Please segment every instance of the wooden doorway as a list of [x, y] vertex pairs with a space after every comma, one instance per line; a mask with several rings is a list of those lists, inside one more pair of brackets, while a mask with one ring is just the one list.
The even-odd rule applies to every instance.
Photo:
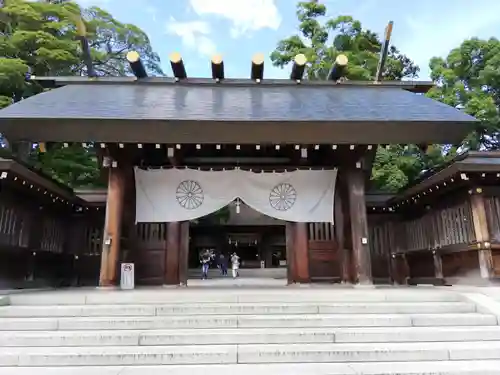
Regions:
[[308, 242], [309, 264], [309, 272], [311, 281], [327, 281], [329, 282], [341, 280], [341, 268], [339, 256], [338, 245], [335, 238], [334, 226], [330, 223], [308, 223]]

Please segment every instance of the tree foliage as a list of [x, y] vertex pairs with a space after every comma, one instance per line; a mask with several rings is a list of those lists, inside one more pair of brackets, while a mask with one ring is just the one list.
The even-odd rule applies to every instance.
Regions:
[[[349, 16], [342, 15], [331, 19], [326, 19], [327, 7], [313, 0], [297, 4], [297, 15], [299, 23], [299, 33], [279, 42], [277, 48], [271, 55], [271, 60], [275, 66], [284, 67], [291, 63], [297, 54], [302, 53], [307, 57], [308, 63], [306, 72], [308, 79], [325, 79], [334, 61], [339, 54], [345, 54], [349, 60], [346, 78], [353, 80], [374, 80], [378, 65], [382, 41], [376, 33], [363, 28], [361, 22]], [[411, 146], [407, 149], [399, 146], [392, 146], [388, 149], [379, 147], [373, 166], [372, 179], [374, 186], [378, 189], [392, 191], [397, 190], [417, 178], [422, 171], [442, 161], [442, 155], [439, 146], [434, 146], [426, 155], [422, 155], [417, 146]], [[414, 78], [418, 76], [419, 69], [410, 58], [400, 52], [397, 47], [391, 45], [383, 74], [386, 80], [400, 80], [404, 78]]]
[[422, 173], [429, 172], [450, 160], [457, 154], [457, 147], [437, 145], [431, 145], [424, 154], [417, 147], [409, 144], [406, 148], [398, 145], [392, 145], [387, 148], [383, 147], [378, 148], [377, 153], [372, 170], [372, 179], [373, 187], [378, 190], [394, 192], [412, 183], [422, 176]]
[[[147, 36], [142, 30], [133, 25], [121, 23], [104, 10], [96, 7], [82, 9], [76, 2], [63, 0], [32, 1], [24, 0], [6, 0], [0, 11], [0, 108], [42, 91], [42, 87], [25, 81], [26, 73], [41, 76], [86, 75], [86, 68], [83, 62], [81, 48], [77, 36], [76, 20], [82, 15], [85, 24], [95, 68], [97, 75], [120, 75], [131, 74], [126, 58], [126, 53], [131, 50], [138, 51], [149, 75], [162, 75], [158, 54], [153, 51]], [[89, 185], [95, 182], [99, 172], [94, 151], [78, 146], [63, 149], [60, 145], [56, 145], [43, 154], [34, 148], [29, 158], [31, 162], [60, 181], [71, 186]]]
[[498, 149], [500, 145], [499, 140], [500, 117], [499, 113], [500, 105], [500, 41], [495, 38], [484, 40], [473, 38], [465, 41], [459, 46], [451, 51], [446, 59], [435, 57], [430, 62], [431, 76], [437, 85], [428, 95], [449, 105], [462, 109], [482, 121], [463, 143], [466, 148], [475, 150], [482, 149]]
[[[325, 79], [336, 57], [340, 54], [346, 55], [349, 60], [348, 71], [346, 75], [348, 79], [357, 80], [373, 80], [376, 73], [382, 44], [378, 34], [363, 28], [361, 22], [350, 17], [342, 15], [332, 19], [325, 19], [327, 9], [325, 5], [312, 0], [299, 2], [297, 6], [297, 15], [299, 23], [299, 33], [280, 41], [276, 49], [270, 56], [273, 65], [283, 68], [291, 62], [297, 54], [304, 54], [309, 62], [306, 71], [308, 79]], [[410, 58], [400, 52], [395, 46], [391, 46], [389, 52], [384, 72], [384, 78], [391, 80], [398, 80], [404, 77], [413, 78], [418, 76], [419, 69]]]
[[[396, 191], [417, 180], [424, 172], [429, 171], [448, 161], [456, 155], [458, 149], [498, 149], [500, 145], [499, 135], [500, 119], [500, 43], [498, 39], [481, 40], [473, 37], [450, 52], [446, 59], [434, 58], [430, 61], [431, 77], [437, 85], [427, 95], [434, 99], [463, 110], [481, 120], [474, 132], [469, 135], [462, 145], [431, 145], [424, 154], [416, 145], [405, 147], [394, 145], [387, 148], [378, 147], [372, 171], [372, 182], [375, 188], [388, 191]], [[299, 2], [297, 6], [297, 15], [299, 23], [299, 33], [279, 42], [276, 49], [270, 56], [274, 66], [284, 67], [291, 63], [297, 54], [302, 53], [308, 58], [307, 75], [308, 79], [325, 79], [335, 58], [340, 54], [347, 55], [349, 62], [346, 78], [354, 80], [374, 80], [378, 64], [381, 46], [381, 40], [377, 34], [369, 30], [363, 29], [361, 22], [350, 17], [342, 15], [331, 19], [326, 19], [327, 10], [326, 5], [311, 0]], [[410, 58], [403, 54], [394, 46], [390, 46], [388, 57], [383, 75], [386, 80], [399, 80], [405, 78], [417, 78], [419, 69]]]

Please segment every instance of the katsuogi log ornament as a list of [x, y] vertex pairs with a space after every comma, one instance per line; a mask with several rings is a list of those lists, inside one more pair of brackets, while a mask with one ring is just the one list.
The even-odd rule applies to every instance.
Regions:
[[335, 81], [335, 82], [339, 80], [346, 75], [347, 71], [348, 60], [347, 56], [341, 54], [337, 56], [335, 61], [328, 75], [327, 79], [330, 80]]
[[129, 62], [131, 70], [138, 79], [145, 78], [148, 76], [143, 64], [140, 58], [140, 55], [135, 51], [131, 51], [129, 52], [128, 52], [126, 57], [128, 62]]

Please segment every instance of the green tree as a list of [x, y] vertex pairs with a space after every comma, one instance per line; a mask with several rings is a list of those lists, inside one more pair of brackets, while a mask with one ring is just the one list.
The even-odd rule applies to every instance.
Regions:
[[[271, 59], [274, 65], [283, 68], [293, 61], [294, 57], [301, 52], [307, 57], [308, 63], [306, 70], [307, 79], [326, 79], [333, 62], [340, 53], [348, 57], [349, 61], [346, 77], [352, 80], [374, 80], [378, 65], [382, 41], [377, 34], [369, 30], [363, 29], [361, 22], [349, 16], [340, 16], [330, 19], [325, 19], [327, 11], [326, 5], [311, 0], [297, 3], [297, 15], [299, 23], [299, 33], [279, 42], [276, 49], [271, 55]], [[444, 160], [439, 146], [435, 146], [423, 155], [415, 145], [407, 148], [392, 145], [390, 148], [378, 148], [373, 167], [372, 176], [373, 185], [378, 189], [389, 191], [395, 191], [416, 179], [420, 174], [422, 170], [428, 169]], [[418, 76], [419, 69], [410, 58], [403, 54], [394, 46], [390, 46], [388, 56], [383, 74], [386, 80], [399, 80], [403, 78], [414, 78]]]
[[435, 145], [430, 145], [424, 154], [417, 146], [411, 145], [405, 147], [397, 145], [392, 145], [387, 148], [383, 147], [378, 148], [372, 170], [372, 178], [373, 188], [384, 191], [395, 192], [417, 180], [424, 172], [429, 172], [450, 160], [457, 154], [457, 148], [449, 146]]
[[[95, 69], [98, 75], [120, 75], [131, 74], [126, 59], [126, 53], [131, 50], [139, 52], [147, 70], [150, 75], [162, 75], [158, 55], [153, 51], [148, 38], [145, 33], [134, 25], [121, 23], [103, 10], [96, 7], [83, 9], [72, 1], [59, 0], [44, 1], [6, 0], [0, 11], [0, 108], [42, 91], [42, 87], [25, 81], [27, 72], [39, 76], [86, 75], [86, 68], [82, 61], [82, 54], [77, 35], [76, 21], [81, 14], [85, 23]], [[53, 145], [43, 154], [31, 148], [28, 143], [20, 155], [32, 153], [23, 157], [60, 181], [71, 186], [87, 185], [97, 178], [99, 170], [93, 150], [75, 146], [64, 150], [60, 145]]]
[[49, 151], [44, 153], [36, 152], [32, 153], [32, 164], [49, 176], [60, 182], [72, 187], [90, 187], [100, 185], [100, 170], [97, 164], [97, 158], [94, 152], [79, 145], [74, 144], [66, 148], [59, 144], [54, 144]]
[[[148, 74], [153, 76], [158, 75], [163, 75], [158, 54], [153, 51], [147, 34], [135, 25], [122, 23], [117, 20], [109, 13], [97, 7], [92, 7], [83, 11], [83, 16], [86, 23], [91, 53], [95, 71], [97, 75], [108, 76], [115, 76], [132, 75], [129, 64], [126, 59], [126, 53], [132, 50], [138, 52]], [[82, 62], [77, 67], [76, 72], [83, 75], [86, 74], [86, 68]]]
[[436, 87], [429, 92], [429, 97], [461, 109], [477, 118], [481, 121], [476, 128], [464, 142], [464, 147], [472, 150], [485, 149], [498, 149], [500, 145], [499, 140], [500, 116], [500, 41], [494, 37], [488, 40], [473, 38], [463, 42], [460, 46], [452, 50], [445, 59], [436, 57], [430, 61], [431, 77], [436, 83]]
[[[273, 65], [283, 68], [293, 61], [296, 55], [302, 53], [307, 57], [308, 63], [306, 71], [308, 79], [325, 79], [337, 55], [342, 54], [348, 56], [349, 62], [346, 78], [354, 80], [374, 80], [380, 55], [381, 41], [377, 34], [369, 30], [363, 29], [360, 21], [354, 19], [350, 16], [342, 16], [332, 19], [324, 19], [327, 12], [327, 6], [312, 0], [297, 3], [297, 13], [300, 33], [279, 41], [276, 50], [270, 55]], [[404, 77], [414, 78], [418, 76], [419, 69], [410, 58], [400, 53], [396, 46], [391, 46], [389, 52], [384, 71], [384, 78], [391, 80], [398, 80]]]
[[78, 12], [78, 7], [74, 4], [69, 4], [64, 8], [58, 5], [38, 2], [29, 2], [22, 0], [8, 0], [0, 11], [0, 102], [4, 107], [42, 89], [25, 83], [25, 77], [28, 72], [37, 75], [49, 75], [70, 74], [72, 66], [79, 62], [78, 45], [74, 40], [75, 32], [70, 19], [66, 15], [68, 11]]

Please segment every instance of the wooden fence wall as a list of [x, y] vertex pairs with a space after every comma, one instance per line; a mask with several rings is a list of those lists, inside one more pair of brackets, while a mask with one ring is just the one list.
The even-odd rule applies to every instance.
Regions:
[[[437, 279], [455, 281], [460, 278], [464, 282], [484, 279], [485, 273], [493, 277], [500, 277], [500, 196], [482, 195], [479, 201], [484, 202], [488, 232], [487, 240], [476, 238], [475, 218], [473, 212], [472, 195], [462, 194], [447, 199], [446, 197], [434, 207], [428, 207], [422, 211], [407, 211], [402, 214], [369, 215], [370, 248], [372, 263], [372, 271], [374, 279], [387, 277], [387, 271], [393, 280], [400, 282], [405, 279]], [[486, 260], [482, 266], [479, 255], [480, 250], [484, 252]]]
[[389, 216], [385, 215], [368, 215], [369, 231], [369, 240], [371, 256], [372, 270], [372, 275], [375, 282], [380, 282], [382, 283], [391, 281], [391, 264], [391, 254], [397, 247], [397, 238], [398, 234], [396, 230], [396, 222], [389, 220]]
[[26, 286], [39, 286], [65, 284], [70, 282], [74, 258], [68, 250], [68, 245], [71, 238], [68, 235], [71, 229], [71, 222], [68, 218], [69, 213], [65, 216], [61, 211], [48, 206], [39, 205], [31, 199], [27, 199], [21, 195], [3, 188], [0, 197], [0, 288], [18, 288]]

